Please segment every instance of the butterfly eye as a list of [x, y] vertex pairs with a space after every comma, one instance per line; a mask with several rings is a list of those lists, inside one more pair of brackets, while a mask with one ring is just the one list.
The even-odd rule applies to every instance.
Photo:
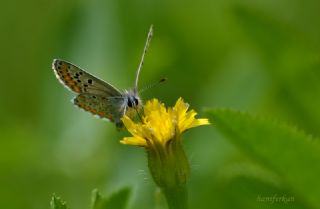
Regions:
[[129, 108], [130, 106], [130, 108], [133, 107], [133, 104], [131, 99], [129, 97], [127, 104]]
[[134, 102], [135, 106], [139, 106], [138, 105], [139, 102], [137, 98], [134, 98]]

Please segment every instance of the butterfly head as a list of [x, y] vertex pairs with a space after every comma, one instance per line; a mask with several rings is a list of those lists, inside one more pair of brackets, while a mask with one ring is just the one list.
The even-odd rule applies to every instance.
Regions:
[[138, 98], [133, 96], [132, 97], [128, 97], [127, 106], [131, 108], [133, 107], [137, 107], [139, 104], [140, 103]]
[[131, 90], [129, 91], [125, 91], [123, 95], [124, 99], [123, 108], [125, 110], [124, 114], [131, 118], [134, 118], [138, 116], [141, 121], [141, 118], [140, 113], [139, 113], [143, 106], [142, 101], [137, 93], [134, 92], [136, 91]]
[[137, 92], [133, 90], [134, 91], [126, 91], [125, 94], [126, 102], [125, 100], [125, 105], [130, 108], [138, 109], [139, 110], [142, 106], [142, 102]]

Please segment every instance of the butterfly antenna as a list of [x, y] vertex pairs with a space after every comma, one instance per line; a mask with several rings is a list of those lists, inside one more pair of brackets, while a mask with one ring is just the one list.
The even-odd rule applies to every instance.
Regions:
[[167, 79], [168, 78], [163, 78], [161, 79], [157, 82], [150, 84], [141, 89], [139, 92], [140, 93], [144, 92], [144, 91], [154, 87], [166, 81]]
[[140, 72], [144, 62], [144, 58], [149, 46], [151, 39], [153, 35], [153, 25], [151, 25], [149, 30], [146, 42], [144, 49], [139, 66], [137, 70], [135, 82], [134, 88], [134, 92], [138, 92], [138, 83]]

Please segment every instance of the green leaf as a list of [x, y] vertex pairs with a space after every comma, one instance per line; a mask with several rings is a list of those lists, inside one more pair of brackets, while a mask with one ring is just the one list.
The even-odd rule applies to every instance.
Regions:
[[320, 176], [320, 148], [319, 141], [287, 125], [280, 124], [268, 119], [261, 118], [245, 113], [238, 112], [230, 110], [213, 109], [208, 111], [209, 117], [216, 128], [224, 134], [240, 149], [255, 160], [277, 173], [281, 178], [286, 186], [295, 194], [299, 197], [303, 198], [307, 203], [316, 208], [320, 208], [320, 201], [319, 197], [320, 191], [320, 182], [318, 179]]
[[50, 204], [51, 205], [51, 209], [68, 209], [68, 208], [65, 201], [64, 201], [59, 197], [58, 197], [54, 194], [53, 194]]
[[127, 205], [129, 197], [130, 197], [131, 190], [128, 188], [124, 188], [119, 191], [112, 194], [108, 197], [102, 197], [98, 191], [98, 190], [95, 189], [92, 194], [92, 209], [125, 209]]

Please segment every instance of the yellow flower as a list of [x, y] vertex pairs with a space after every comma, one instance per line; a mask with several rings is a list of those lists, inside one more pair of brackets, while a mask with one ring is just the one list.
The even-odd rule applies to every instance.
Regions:
[[153, 99], [147, 102], [144, 108], [144, 115], [141, 122], [135, 123], [128, 116], [124, 116], [122, 119], [123, 124], [132, 135], [132, 137], [126, 137], [119, 141], [123, 144], [135, 145], [144, 147], [147, 153], [148, 165], [151, 175], [154, 181], [162, 190], [167, 200], [170, 209], [187, 209], [187, 182], [190, 171], [189, 163], [181, 142], [181, 136], [187, 129], [203, 125], [209, 124], [208, 119], [197, 119], [194, 117], [198, 114], [193, 110], [188, 111], [189, 105], [179, 98], [174, 107], [166, 108], [164, 104], [160, 103], [157, 99]]
[[144, 107], [144, 115], [141, 122], [137, 123], [133, 122], [128, 116], [124, 116], [122, 119], [123, 122], [128, 131], [134, 136], [130, 137], [126, 137], [122, 140], [120, 142], [124, 144], [134, 145], [148, 147], [157, 145], [161, 145], [165, 146], [169, 141], [174, 139], [178, 139], [182, 133], [188, 129], [202, 125], [206, 125], [209, 124], [208, 119], [197, 119], [194, 117], [198, 114], [193, 110], [188, 111], [189, 105], [184, 102], [182, 98], [179, 98], [173, 108], [166, 108], [164, 104], [160, 103], [157, 99], [153, 99], [147, 102]]
[[189, 105], [179, 98], [173, 108], [166, 108], [164, 104], [160, 103], [157, 99], [153, 99], [147, 102], [144, 108], [144, 115], [141, 122], [135, 123], [128, 116], [124, 116], [122, 119], [124, 125], [132, 135], [132, 137], [125, 137], [119, 142], [126, 144], [140, 146], [144, 147], [147, 153], [148, 165], [151, 175], [156, 184], [161, 188], [167, 200], [170, 209], [183, 209], [187, 208], [187, 182], [190, 172], [189, 163], [181, 142], [181, 134], [188, 129], [199, 126], [209, 124], [208, 119], [196, 119], [195, 117], [197, 113], [193, 110], [188, 111]]

